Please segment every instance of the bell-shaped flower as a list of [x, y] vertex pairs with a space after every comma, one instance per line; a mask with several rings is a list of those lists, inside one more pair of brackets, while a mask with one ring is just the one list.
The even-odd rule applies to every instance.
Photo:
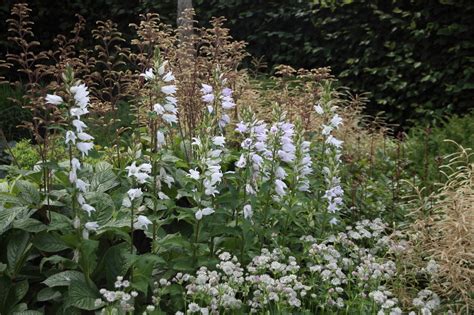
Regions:
[[151, 68], [147, 69], [146, 69], [144, 73], [140, 74], [141, 77], [145, 77], [143, 78], [148, 81], [154, 79], [155, 75], [154, 76], [153, 69]]
[[171, 125], [173, 123], [178, 123], [178, 120], [177, 115], [173, 114], [163, 114], [162, 117], [163, 121], [164, 120]]
[[88, 109], [86, 108], [74, 107], [70, 109], [70, 112], [71, 116], [76, 116], [78, 120], [81, 116], [86, 114], [89, 113]]
[[81, 152], [83, 156], [88, 155], [89, 151], [94, 147], [94, 144], [90, 142], [78, 142], [76, 145], [77, 149]]
[[85, 228], [90, 231], [97, 231], [97, 228], [98, 230], [100, 226], [99, 225], [96, 221], [91, 221], [93, 222], [88, 222], [85, 224]]
[[165, 82], [169, 82], [175, 80], [175, 76], [173, 75], [171, 71], [168, 72], [168, 73], [163, 76], [163, 81]]
[[72, 121], [73, 126], [77, 129], [75, 130], [79, 133], [84, 131], [83, 130], [87, 128], [87, 125], [83, 122], [80, 120], [76, 119]]
[[211, 92], [210, 94], [206, 94], [201, 97], [202, 101], [206, 103], [211, 103], [213, 102], [215, 98], [213, 94]]
[[224, 147], [225, 143], [225, 137], [223, 136], [214, 136], [212, 140], [213, 144], [217, 146]]
[[135, 199], [140, 198], [143, 194], [141, 188], [136, 188], [134, 189], [129, 189], [127, 193], [131, 201], [133, 201]]
[[134, 228], [137, 229], [145, 230], [149, 227], [147, 226], [152, 224], [152, 223], [146, 216], [140, 215], [137, 218], [135, 223], [134, 224]]
[[136, 163], [135, 161], [129, 166], [125, 167], [126, 170], [128, 170], [128, 177], [134, 176], [134, 175], [140, 171], [140, 169], [137, 165], [136, 167]]
[[159, 193], [158, 191], [158, 198], [161, 200], [168, 200], [171, 198], [164, 193], [160, 191]]
[[156, 137], [157, 143], [157, 147], [158, 149], [162, 147], [162, 146], [166, 144], [165, 136], [163, 132], [159, 131], [157, 131]]
[[161, 115], [165, 113], [165, 109], [164, 108], [161, 104], [157, 103], [153, 105], [154, 112], [156, 112], [156, 114], [161, 116]]
[[91, 185], [87, 183], [80, 179], [75, 180], [76, 188], [85, 193], [86, 192], [87, 192], [88, 185], [89, 186]]
[[212, 86], [206, 84], [202, 84], [202, 88], [200, 90], [202, 94], [209, 94], [213, 92], [213, 90]]
[[251, 219], [253, 215], [253, 213], [252, 206], [248, 204], [243, 207], [243, 214], [245, 219]]
[[77, 140], [76, 134], [72, 131], [68, 130], [66, 133], [65, 140], [65, 144], [73, 143], [74, 145], [76, 142], [76, 138]]
[[92, 206], [88, 204], [84, 203], [86, 204], [82, 204], [81, 208], [88, 213], [88, 216], [90, 216], [92, 211], [93, 212], [97, 210]]
[[94, 137], [84, 132], [81, 132], [77, 134], [77, 137], [82, 141], [89, 141], [94, 139]]
[[283, 196], [286, 195], [286, 191], [284, 190], [288, 187], [287, 186], [282, 180], [278, 179], [276, 179], [275, 182], [275, 191], [279, 196]]
[[89, 93], [85, 84], [79, 84], [81, 85], [77, 85], [70, 88], [70, 91], [74, 94], [74, 98], [76, 103], [79, 107], [83, 108], [87, 107], [88, 104], [90, 99], [88, 95], [89, 95]]
[[193, 179], [198, 180], [199, 180], [200, 174], [201, 173], [197, 170], [195, 169], [190, 169], [189, 171], [189, 175], [188, 173], [187, 176]]
[[314, 106], [314, 110], [315, 110], [317, 114], [321, 115], [324, 114], [324, 110], [320, 104], [318, 104]]
[[174, 85], [165, 85], [167, 86], [162, 86], [161, 88], [161, 92], [162, 92], [167, 95], [174, 94], [176, 93], [176, 86]]
[[59, 104], [63, 103], [63, 101], [62, 97], [56, 95], [48, 94], [47, 95], [45, 98], [45, 101], [49, 104], [55, 105], [59, 105]]

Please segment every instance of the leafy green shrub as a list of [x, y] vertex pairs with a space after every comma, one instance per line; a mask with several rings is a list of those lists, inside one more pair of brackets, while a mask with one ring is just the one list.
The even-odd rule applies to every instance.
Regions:
[[25, 169], [31, 170], [36, 163], [41, 159], [37, 151], [31, 143], [31, 141], [27, 139], [22, 139], [14, 145], [11, 149], [13, 155], [16, 163], [20, 168]]
[[409, 131], [406, 143], [406, 158], [410, 163], [409, 167], [412, 173], [416, 174], [419, 178], [423, 180], [425, 185], [429, 185], [437, 181], [442, 181], [443, 177], [439, 171], [441, 165], [445, 163], [443, 157], [453, 152], [457, 147], [450, 142], [446, 142], [445, 139], [453, 140], [460, 145], [466, 148], [474, 148], [474, 113], [463, 116], [454, 116], [446, 119], [439, 125], [435, 127], [414, 127]]

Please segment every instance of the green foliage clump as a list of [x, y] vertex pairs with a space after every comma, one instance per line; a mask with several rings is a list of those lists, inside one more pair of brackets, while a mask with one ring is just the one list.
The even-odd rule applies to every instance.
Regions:
[[38, 152], [31, 143], [31, 141], [27, 139], [23, 139], [18, 142], [11, 148], [11, 152], [14, 158], [15, 163], [20, 167], [24, 169], [32, 169], [33, 167], [40, 159]]
[[26, 137], [29, 135], [26, 129], [16, 127], [24, 121], [29, 121], [31, 118], [31, 112], [22, 108], [20, 104], [13, 100], [20, 100], [23, 94], [22, 90], [18, 88], [13, 88], [6, 84], [0, 84], [0, 129], [4, 132], [5, 136], [8, 140], [18, 139], [22, 137]]

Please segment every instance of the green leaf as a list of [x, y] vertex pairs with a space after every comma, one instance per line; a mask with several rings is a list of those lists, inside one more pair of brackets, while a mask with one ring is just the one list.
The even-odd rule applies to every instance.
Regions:
[[112, 169], [111, 165], [105, 162], [99, 162], [95, 167], [96, 172], [92, 178], [90, 184], [90, 191], [99, 192], [105, 192], [112, 189], [120, 184], [115, 174]]
[[11, 314], [13, 315], [43, 315], [43, 313], [39, 311], [33, 310], [26, 310], [22, 311], [16, 311]]
[[62, 239], [54, 232], [42, 232], [38, 234], [34, 238], [33, 242], [34, 246], [38, 249], [45, 252], [56, 252], [61, 251], [68, 248], [68, 247]]
[[137, 257], [133, 265], [133, 279], [132, 286], [143, 293], [147, 294], [149, 284], [150, 284], [152, 272], [154, 267], [156, 263], [160, 261], [160, 259], [158, 256], [150, 254], [144, 254], [146, 255], [141, 255]]
[[57, 299], [57, 298], [61, 297], [61, 293], [58, 291], [50, 287], [46, 287], [39, 291], [36, 297], [37, 300], [41, 302]]
[[40, 204], [41, 200], [41, 197], [37, 186], [36, 186], [32, 183], [28, 181], [22, 180], [20, 180], [16, 182], [14, 187], [14, 191], [18, 190], [19, 192], [19, 196], [22, 200], [28, 204], [32, 205], [36, 205]]
[[14, 222], [13, 226], [14, 228], [23, 230], [32, 233], [37, 233], [43, 231], [47, 229], [47, 226], [38, 220], [31, 218], [23, 218], [25, 219], [18, 220]]
[[41, 283], [43, 283], [49, 287], [64, 286], [69, 286], [71, 282], [76, 280], [79, 281], [85, 281], [85, 277], [84, 277], [83, 273], [82, 273], [78, 271], [68, 270], [69, 271], [65, 271], [57, 273], [49, 277], [45, 280]]
[[10, 224], [14, 221], [17, 215], [23, 211], [25, 211], [28, 209], [25, 207], [19, 207], [5, 208], [0, 206], [0, 235], [4, 233], [8, 228]]
[[88, 286], [84, 281], [72, 280], [69, 289], [69, 295], [68, 297], [70, 305], [74, 306], [82, 310], [94, 310], [98, 308], [95, 304], [95, 300], [100, 297], [98, 293], [93, 289]]
[[29, 234], [26, 232], [18, 230], [14, 230], [9, 236], [9, 241], [7, 246], [7, 250], [8, 270], [12, 276], [16, 276], [21, 269], [27, 257], [28, 252], [31, 247], [31, 244], [29, 240]]
[[106, 276], [108, 285], [112, 285], [115, 281], [117, 276], [122, 276], [126, 273], [130, 266], [130, 262], [127, 258], [127, 254], [129, 250], [129, 246], [125, 242], [117, 245], [110, 247], [105, 254], [103, 260], [105, 267]]
[[89, 278], [97, 264], [97, 257], [96, 252], [99, 246], [99, 242], [94, 240], [83, 240], [80, 245], [79, 249], [80, 253], [79, 264], [85, 276]]

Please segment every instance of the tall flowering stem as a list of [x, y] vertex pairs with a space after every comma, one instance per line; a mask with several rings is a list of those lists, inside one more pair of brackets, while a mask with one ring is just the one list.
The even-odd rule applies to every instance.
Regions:
[[325, 86], [320, 101], [313, 107], [317, 114], [322, 116], [324, 120], [322, 127], [321, 133], [324, 139], [323, 152], [326, 158], [324, 167], [322, 168], [326, 189], [325, 193], [323, 197], [326, 201], [326, 208], [324, 212], [324, 219], [323, 226], [329, 218], [329, 225], [336, 225], [339, 221], [339, 212], [343, 206], [343, 198], [344, 192], [341, 186], [340, 172], [341, 156], [341, 151], [343, 142], [335, 137], [335, 132], [342, 123], [342, 119], [337, 113], [338, 108], [333, 102], [333, 92], [330, 86]]
[[[69, 180], [71, 184], [72, 195], [71, 204], [75, 217], [73, 223], [78, 232], [82, 229], [82, 236], [87, 240], [90, 231], [95, 231], [99, 228], [97, 222], [93, 221], [86, 222], [81, 229], [81, 218], [87, 217], [88, 220], [96, 209], [87, 202], [86, 195], [88, 191], [89, 184], [79, 177], [78, 172], [82, 166], [80, 159], [84, 158], [93, 149], [94, 145], [92, 136], [86, 132], [88, 126], [83, 122], [82, 117], [89, 113], [88, 107], [90, 102], [89, 93], [87, 86], [75, 80], [73, 71], [71, 67], [67, 67], [63, 76], [66, 90], [65, 92], [68, 96], [68, 100], [64, 101], [61, 96], [48, 94], [46, 97], [46, 102], [56, 105], [66, 104], [68, 128], [65, 133], [65, 142], [68, 147], [69, 157]], [[79, 213], [79, 207], [83, 212]]]

